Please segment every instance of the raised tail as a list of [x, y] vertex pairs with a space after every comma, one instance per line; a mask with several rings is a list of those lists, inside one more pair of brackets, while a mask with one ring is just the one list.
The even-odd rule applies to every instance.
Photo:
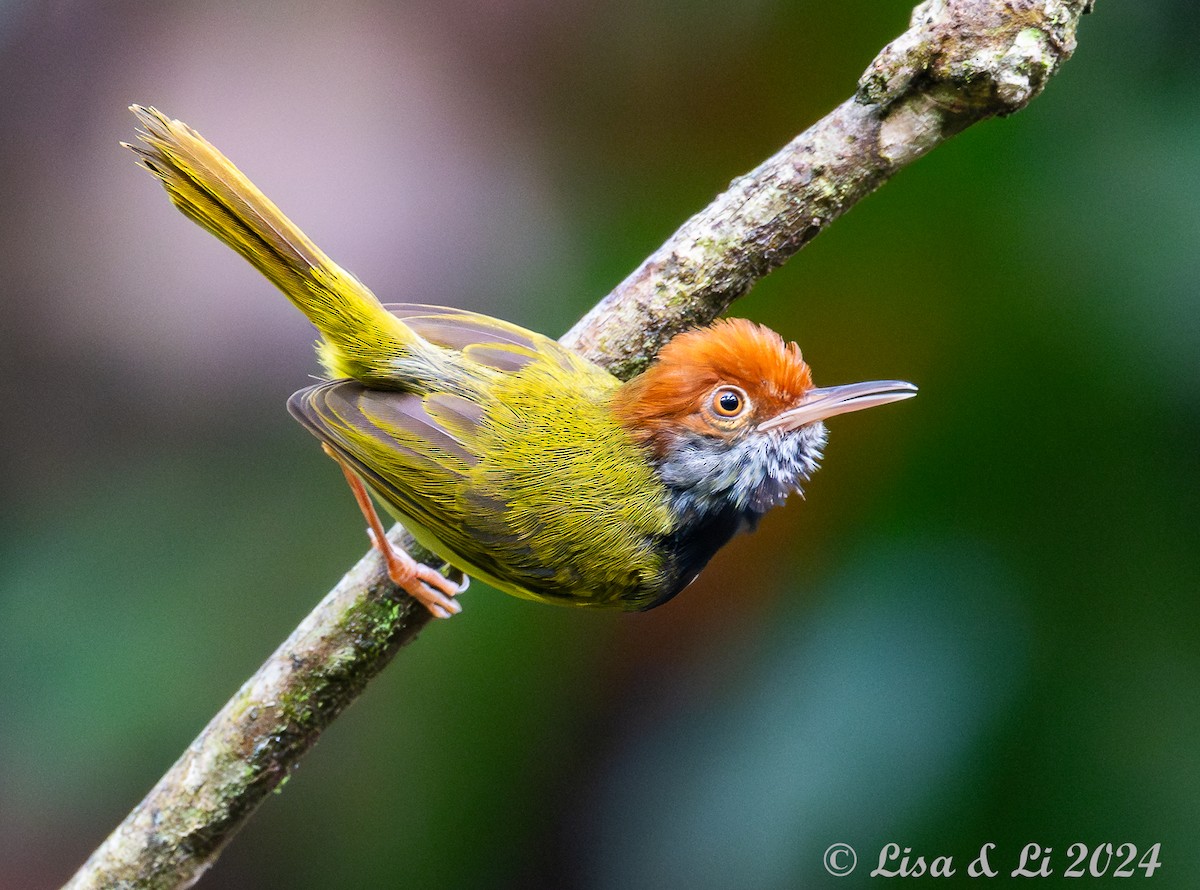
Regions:
[[323, 336], [317, 351], [330, 377], [353, 377], [378, 386], [404, 387], [404, 369], [422, 364], [423, 353], [431, 358], [434, 348], [388, 311], [368, 288], [331, 260], [222, 154], [183, 122], [170, 119], [154, 108], [134, 105], [130, 107], [144, 128], [136, 134], [143, 145], [125, 145], [140, 156], [141, 164], [161, 180], [172, 202], [179, 210], [243, 256], [282, 291], [306, 315]]

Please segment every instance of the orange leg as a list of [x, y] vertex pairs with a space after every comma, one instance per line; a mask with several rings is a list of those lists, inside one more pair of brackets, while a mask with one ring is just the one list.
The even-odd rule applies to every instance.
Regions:
[[322, 443], [324, 451], [338, 463], [368, 524], [367, 532], [372, 544], [383, 556], [389, 577], [398, 587], [423, 604], [436, 618], [447, 618], [460, 612], [462, 607], [453, 597], [466, 589], [466, 583], [459, 585], [436, 570], [417, 561], [389, 540], [372, 502], [361, 480], [328, 444]]

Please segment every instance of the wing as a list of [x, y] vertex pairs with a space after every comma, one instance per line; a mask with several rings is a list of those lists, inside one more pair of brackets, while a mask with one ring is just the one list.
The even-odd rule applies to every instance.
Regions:
[[503, 492], [481, 492], [476, 472], [480, 460], [471, 449], [478, 446], [483, 409], [471, 401], [443, 393], [424, 395], [371, 389], [353, 380], [338, 380], [312, 386], [294, 394], [288, 401], [289, 411], [318, 438], [332, 446], [364, 480], [392, 514], [404, 522], [420, 543], [465, 571], [509, 592], [525, 595], [554, 576], [556, 571], [541, 564], [531, 545], [528, 526], [516, 530], [508, 524], [509, 505]]
[[369, 388], [356, 381], [344, 379], [323, 383], [298, 391], [288, 401], [289, 411], [319, 439], [329, 444], [356, 470], [394, 513], [437, 534], [445, 524], [461, 521], [459, 501], [477, 458], [469, 446], [480, 421], [482, 410], [476, 403], [453, 395], [438, 393], [425, 395]]
[[409, 303], [388, 303], [385, 308], [430, 342], [462, 352], [467, 358], [502, 372], [514, 373], [536, 358], [550, 361], [567, 373], [610, 376], [607, 372], [550, 338], [508, 322], [485, 315], [455, 308]]

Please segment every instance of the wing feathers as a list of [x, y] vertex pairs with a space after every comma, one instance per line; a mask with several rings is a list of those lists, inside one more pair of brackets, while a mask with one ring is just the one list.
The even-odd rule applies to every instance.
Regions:
[[[434, 468], [448, 467], [449, 463], [442, 458], [451, 458], [463, 471], [478, 460], [458, 436], [427, 411], [421, 397], [415, 394], [370, 389], [355, 381], [337, 380], [309, 387], [294, 394], [288, 402], [289, 411], [320, 438], [357, 460], [368, 454], [386, 455], [400, 452], [408, 460]], [[470, 412], [458, 411], [459, 429], [465, 430], [470, 419]], [[440, 401], [454, 400], [453, 396], [441, 396]], [[393, 458], [387, 463], [400, 463]]]
[[537, 357], [549, 358], [564, 370], [577, 373], [588, 370], [602, 374], [606, 373], [552, 339], [510, 323], [484, 315], [455, 308], [407, 303], [388, 303], [385, 308], [403, 321], [425, 339], [440, 346], [462, 351], [473, 360], [503, 372], [519, 371]]

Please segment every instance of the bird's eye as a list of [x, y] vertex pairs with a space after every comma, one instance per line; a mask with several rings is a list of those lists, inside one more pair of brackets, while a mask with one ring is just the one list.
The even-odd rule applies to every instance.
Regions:
[[721, 417], [730, 418], [737, 417], [745, 410], [747, 399], [744, 392], [735, 387], [725, 386], [716, 390], [713, 396], [712, 405], [714, 412]]

